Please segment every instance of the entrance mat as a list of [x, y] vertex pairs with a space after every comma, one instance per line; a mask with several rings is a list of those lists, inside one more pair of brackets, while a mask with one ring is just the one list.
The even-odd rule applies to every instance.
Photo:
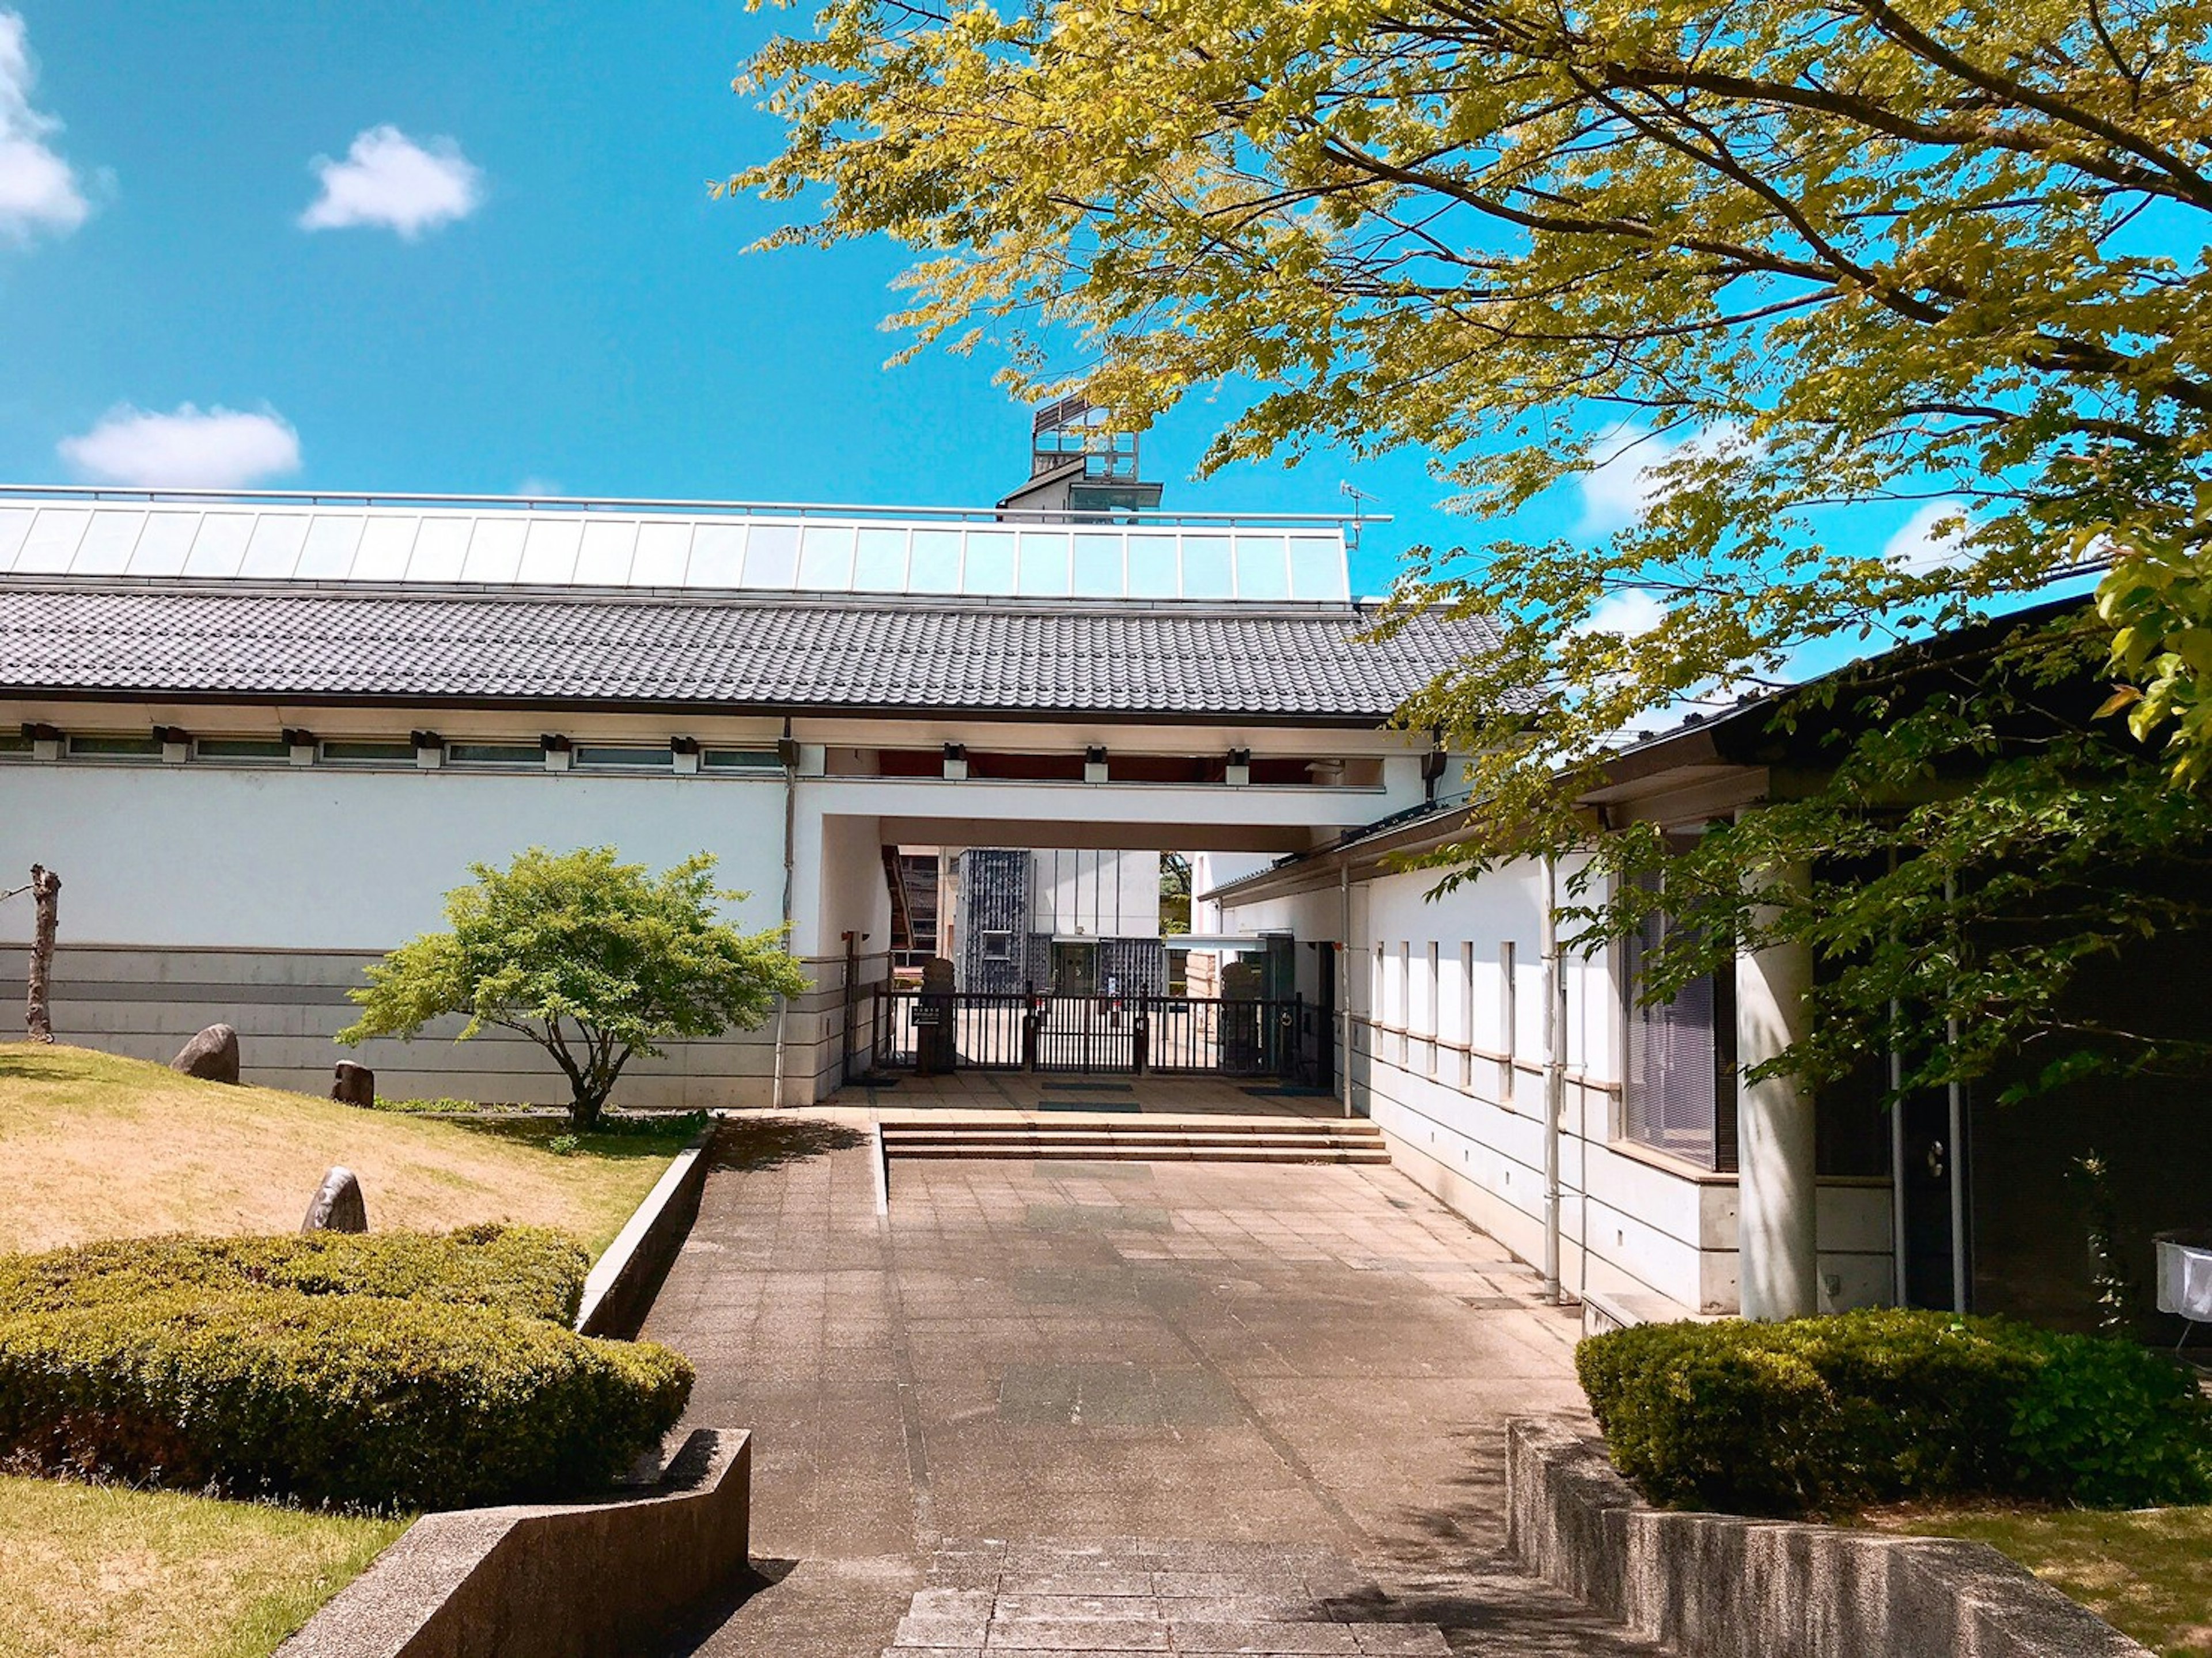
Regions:
[[1081, 1081], [1045, 1081], [1039, 1084], [1043, 1090], [1056, 1091], [1110, 1092], [1133, 1092], [1133, 1085], [1123, 1083]]
[[1139, 1114], [1142, 1108], [1134, 1100], [1065, 1100], [1042, 1099], [1038, 1102], [1038, 1109], [1045, 1111], [1090, 1111], [1126, 1114]]

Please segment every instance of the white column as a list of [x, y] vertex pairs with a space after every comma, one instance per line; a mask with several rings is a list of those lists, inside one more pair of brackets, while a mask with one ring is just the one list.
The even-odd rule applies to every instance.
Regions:
[[[1804, 1033], [1811, 969], [1809, 951], [1802, 944], [1788, 944], [1738, 955], [1735, 966], [1738, 1101], [1740, 1305], [1746, 1318], [1778, 1319], [1809, 1315], [1818, 1310], [1814, 1103], [1811, 1091], [1793, 1077], [1777, 1077], [1751, 1084], [1741, 1074], [1778, 1054]], [[1801, 868], [1784, 878], [1802, 886], [1807, 877]]]

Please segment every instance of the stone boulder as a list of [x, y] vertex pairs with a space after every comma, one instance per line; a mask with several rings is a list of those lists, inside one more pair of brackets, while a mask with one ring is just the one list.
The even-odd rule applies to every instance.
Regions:
[[329, 1096], [334, 1101], [362, 1107], [374, 1106], [374, 1074], [372, 1069], [355, 1062], [340, 1060], [334, 1066], [334, 1078]]
[[304, 1233], [325, 1230], [364, 1234], [368, 1229], [363, 1194], [358, 1180], [352, 1171], [340, 1165], [330, 1169], [308, 1209], [301, 1230]]
[[235, 1084], [240, 1081], [240, 1064], [239, 1039], [234, 1028], [224, 1023], [204, 1029], [184, 1047], [170, 1064], [172, 1069], [201, 1079]]

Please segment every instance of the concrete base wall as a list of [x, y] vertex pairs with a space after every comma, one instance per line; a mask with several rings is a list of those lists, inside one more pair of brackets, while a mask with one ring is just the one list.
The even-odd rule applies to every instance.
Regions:
[[[334, 1038], [359, 1012], [348, 996], [378, 956], [363, 952], [160, 949], [65, 945], [56, 953], [53, 990], [54, 1034], [61, 1042], [167, 1064], [193, 1034], [214, 1023], [230, 1023], [239, 1032], [245, 1082], [325, 1095], [336, 1061], [354, 1059], [376, 1072], [378, 1093], [391, 1098], [457, 1098], [495, 1103], [565, 1104], [569, 1087], [544, 1051], [520, 1036], [494, 1029], [456, 1043], [461, 1020], [441, 1021], [412, 1041], [375, 1040], [349, 1050]], [[775, 1088], [776, 1022], [757, 1029], [672, 1045], [664, 1058], [635, 1060], [625, 1071], [616, 1100], [629, 1108], [693, 1108], [771, 1105]], [[808, 1104], [836, 1090], [841, 1078], [844, 1012], [843, 958], [806, 962], [817, 987], [793, 1001], [785, 1017], [783, 1104]], [[0, 1006], [21, 1006], [24, 991], [17, 963], [0, 969]], [[865, 1045], [867, 1004], [862, 1001], [854, 1029]], [[860, 977], [881, 972], [880, 963], [864, 963]]]
[[654, 1648], [654, 1638], [730, 1593], [743, 1579], [748, 1560], [750, 1448], [746, 1433], [702, 1429], [690, 1435], [660, 1479], [624, 1501], [453, 1511], [426, 1515], [279, 1649], [278, 1658], [495, 1658], [528, 1653], [533, 1658], [607, 1658]]
[[1509, 1546], [1525, 1568], [1644, 1637], [1706, 1658], [2150, 1658], [2148, 1650], [1984, 1545], [1704, 1514], [1655, 1511], [1643, 1504], [1611, 1466], [1601, 1447], [1558, 1423], [1522, 1418], [1509, 1428], [1507, 1485]]

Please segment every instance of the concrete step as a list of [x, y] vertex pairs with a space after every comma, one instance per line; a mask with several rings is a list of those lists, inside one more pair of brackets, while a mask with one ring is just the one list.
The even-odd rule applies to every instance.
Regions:
[[1243, 1135], [1296, 1135], [1382, 1139], [1379, 1127], [1363, 1119], [1235, 1118], [1159, 1114], [1084, 1116], [1030, 1116], [1008, 1113], [963, 1114], [947, 1111], [909, 1117], [884, 1117], [880, 1124], [884, 1133], [927, 1133], [933, 1136], [965, 1133], [1090, 1133], [1109, 1132], [1120, 1134], [1164, 1133], [1203, 1133], [1212, 1136]]
[[1411, 1620], [1347, 1562], [1298, 1546], [1161, 1543], [1127, 1540], [1072, 1546], [978, 1542], [940, 1549], [885, 1658], [950, 1658], [953, 1653], [1193, 1653], [1394, 1658], [1449, 1658], [1449, 1649], [1436, 1625]]
[[1069, 1127], [1021, 1125], [993, 1127], [885, 1125], [881, 1126], [886, 1141], [1072, 1143], [1108, 1140], [1133, 1144], [1203, 1141], [1212, 1144], [1265, 1145], [1313, 1144], [1380, 1145], [1384, 1143], [1379, 1134], [1328, 1132], [1237, 1133], [1224, 1133], [1198, 1127], [1117, 1128], [1101, 1127]]
[[1381, 1147], [1357, 1146], [1333, 1147], [1317, 1144], [1282, 1147], [1182, 1144], [1142, 1146], [1111, 1142], [1075, 1146], [1044, 1146], [1033, 1144], [953, 1144], [921, 1141], [896, 1144], [885, 1142], [888, 1154], [909, 1158], [1008, 1160], [1018, 1159], [1156, 1162], [1182, 1161], [1260, 1164], [1326, 1163], [1387, 1165], [1390, 1161], [1388, 1151]]

